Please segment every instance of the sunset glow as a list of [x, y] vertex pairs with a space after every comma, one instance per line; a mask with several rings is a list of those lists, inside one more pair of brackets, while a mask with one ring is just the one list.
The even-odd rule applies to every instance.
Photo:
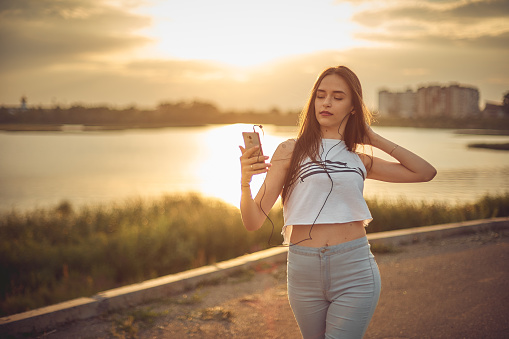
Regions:
[[174, 101], [199, 99], [209, 101], [224, 109], [300, 109], [317, 74], [327, 66], [343, 64], [353, 69], [361, 78], [368, 107], [376, 107], [378, 89], [385, 88], [400, 90], [429, 83], [445, 83], [456, 82], [479, 88], [481, 110], [486, 100], [499, 102], [509, 87], [509, 6], [506, 0], [472, 0], [422, 1], [384, 0], [380, 1], [358, 0], [259, 1], [207, 0], [173, 1], [153, 0], [48, 0], [0, 2], [0, 37], [2, 41], [0, 72], [0, 105], [18, 106], [21, 96], [26, 96], [28, 106], [69, 106], [74, 104], [153, 107], [162, 101]]
[[210, 60], [237, 66], [251, 66], [281, 58], [323, 50], [350, 48], [362, 45], [361, 41], [352, 38], [355, 25], [350, 19], [353, 13], [352, 6], [348, 3], [338, 3], [331, 7], [331, 1], [317, 0], [311, 5], [307, 2], [261, 0], [247, 5], [246, 2], [230, 0], [211, 1], [203, 0], [167, 2], [156, 2], [146, 11], [152, 16], [152, 25], [144, 32], [156, 40], [155, 45], [151, 46], [152, 52], [159, 57], [199, 60]]

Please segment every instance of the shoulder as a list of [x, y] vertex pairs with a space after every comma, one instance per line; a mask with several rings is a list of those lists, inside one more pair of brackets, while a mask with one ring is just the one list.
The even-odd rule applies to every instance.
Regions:
[[281, 148], [293, 151], [294, 148], [296, 143], [296, 139], [288, 139], [278, 145], [278, 148], [282, 147]]
[[296, 141], [295, 139], [288, 139], [279, 144], [275, 152], [275, 154], [286, 155], [290, 155], [292, 154], [295, 147]]
[[289, 139], [279, 144], [275, 152], [274, 153], [272, 161], [273, 160], [278, 160], [289, 164], [295, 147], [296, 141], [295, 139]]

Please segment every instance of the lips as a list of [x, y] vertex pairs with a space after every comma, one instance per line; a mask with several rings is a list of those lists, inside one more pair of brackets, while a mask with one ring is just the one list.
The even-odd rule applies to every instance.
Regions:
[[332, 112], [331, 114], [329, 111], [320, 111], [320, 115], [325, 116], [332, 116]]

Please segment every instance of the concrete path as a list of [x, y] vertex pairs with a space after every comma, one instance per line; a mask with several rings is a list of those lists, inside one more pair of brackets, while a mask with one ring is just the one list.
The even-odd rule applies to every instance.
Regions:
[[371, 338], [509, 338], [509, 232], [504, 234], [494, 233], [462, 236], [408, 246], [401, 253], [394, 255], [378, 255], [377, 259], [382, 277], [382, 292], [380, 301], [366, 337]]

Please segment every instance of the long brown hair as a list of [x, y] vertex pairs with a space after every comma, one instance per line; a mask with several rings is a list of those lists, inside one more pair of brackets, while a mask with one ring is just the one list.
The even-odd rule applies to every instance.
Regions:
[[371, 113], [365, 106], [363, 100], [361, 83], [355, 73], [345, 66], [338, 66], [325, 69], [318, 77], [313, 87], [306, 105], [300, 115], [300, 129], [290, 162], [290, 166], [285, 179], [283, 190], [281, 195], [283, 204], [289, 196], [291, 192], [291, 188], [298, 178], [296, 176], [300, 165], [307, 156], [313, 161], [317, 161], [322, 136], [320, 126], [316, 118], [315, 111], [315, 101], [317, 90], [323, 79], [329, 75], [335, 74], [343, 78], [346, 82], [352, 94], [352, 101], [355, 113], [350, 116], [347, 122], [345, 129], [344, 141], [349, 151], [355, 152], [358, 145], [366, 143], [367, 131], [366, 124], [370, 124], [372, 119]]

